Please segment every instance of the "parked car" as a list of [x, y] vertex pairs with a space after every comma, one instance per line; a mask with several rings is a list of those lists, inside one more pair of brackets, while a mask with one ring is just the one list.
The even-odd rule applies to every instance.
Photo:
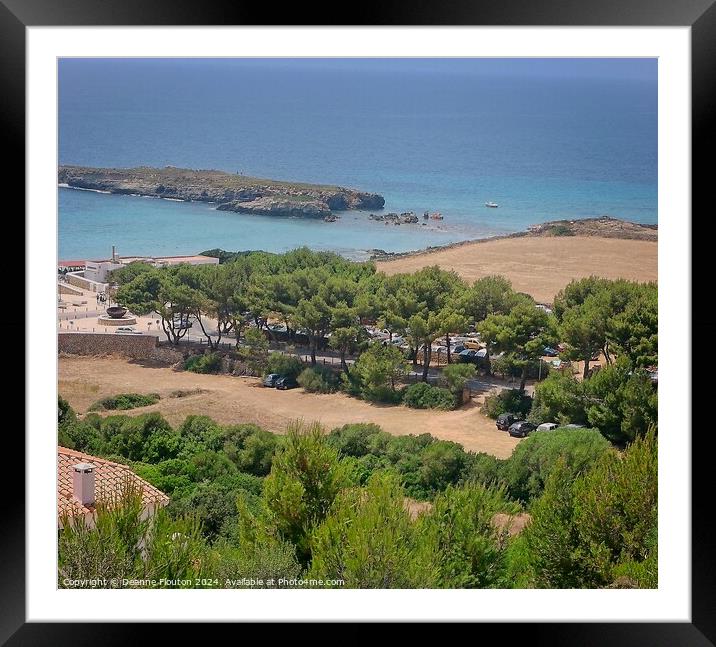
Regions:
[[543, 350], [543, 354], [544, 356], [555, 357], [559, 355], [559, 351], [554, 348], [550, 347], [545, 347]]
[[545, 423], [543, 423], [537, 426], [536, 430], [539, 431], [550, 431], [555, 429], [559, 426], [555, 423], [549, 422]]
[[460, 362], [474, 362], [477, 354], [477, 350], [473, 349], [466, 349], [457, 354]]
[[275, 384], [275, 388], [281, 390], [285, 390], [294, 388], [298, 387], [298, 381], [293, 377], [289, 376], [285, 376], [278, 379]]
[[187, 329], [192, 327], [193, 323], [187, 319], [175, 318], [173, 320], [173, 327], [179, 329]]
[[263, 386], [272, 388], [276, 386], [276, 382], [284, 376], [275, 373], [271, 373], [264, 378], [262, 382]]
[[473, 349], [478, 350], [481, 348], [481, 344], [478, 341], [474, 340], [468, 340], [464, 342], [464, 346], [469, 349]]
[[511, 437], [525, 437], [531, 432], [535, 430], [535, 425], [526, 421], [516, 421], [509, 427], [508, 432]]
[[116, 334], [130, 334], [138, 335], [143, 334], [134, 328], [129, 326], [119, 326], [115, 331]]
[[504, 413], [499, 415], [496, 420], [496, 424], [497, 428], [504, 431], [509, 430], [510, 426], [514, 423], [521, 420], [520, 415], [513, 413]]
[[454, 354], [458, 354], [467, 349], [466, 348], [461, 342], [460, 344], [456, 344], [453, 348], [452, 346], [451, 352]]

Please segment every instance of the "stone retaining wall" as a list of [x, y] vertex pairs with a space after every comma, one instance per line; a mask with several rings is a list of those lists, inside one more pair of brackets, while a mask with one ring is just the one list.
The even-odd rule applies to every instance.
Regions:
[[59, 282], [58, 285], [58, 290], [59, 294], [67, 294], [75, 296], [83, 296], [83, 292], [79, 289], [70, 285]]
[[74, 273], [70, 272], [65, 275], [66, 280], [68, 283], [89, 291], [101, 293], [107, 291], [108, 283], [101, 283], [88, 279], [83, 276], [84, 272], [78, 272]]
[[182, 353], [174, 349], [158, 346], [158, 337], [150, 335], [125, 335], [113, 333], [99, 333], [59, 332], [58, 337], [58, 352], [77, 355], [101, 356], [106, 355], [119, 355], [133, 359], [142, 359], [158, 361], [173, 364], [183, 359]]

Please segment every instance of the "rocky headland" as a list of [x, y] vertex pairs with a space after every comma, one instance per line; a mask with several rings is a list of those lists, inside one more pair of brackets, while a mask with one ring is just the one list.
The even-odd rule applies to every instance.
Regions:
[[385, 203], [384, 196], [336, 186], [279, 181], [257, 178], [215, 170], [195, 170], [172, 167], [158, 168], [145, 167], [131, 168], [102, 168], [71, 166], [60, 166], [58, 172], [58, 183], [72, 188], [102, 191], [114, 194], [138, 195], [183, 201], [197, 201], [217, 204], [217, 210], [276, 216], [319, 218], [330, 217], [334, 211], [369, 209], [381, 209]]

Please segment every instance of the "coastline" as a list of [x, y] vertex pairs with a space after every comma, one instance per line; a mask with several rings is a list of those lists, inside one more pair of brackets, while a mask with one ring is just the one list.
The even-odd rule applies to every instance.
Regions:
[[388, 262], [400, 259], [428, 255], [443, 251], [501, 240], [530, 237], [553, 238], [566, 238], [578, 236], [632, 240], [658, 241], [658, 225], [636, 223], [607, 216], [593, 218], [550, 221], [533, 225], [524, 230], [516, 232], [454, 242], [403, 252], [388, 252], [378, 249], [366, 250], [369, 255], [369, 260], [376, 262]]

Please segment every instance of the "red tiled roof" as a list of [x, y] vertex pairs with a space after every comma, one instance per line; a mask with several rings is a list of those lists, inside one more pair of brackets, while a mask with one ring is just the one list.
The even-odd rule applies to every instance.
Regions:
[[57, 483], [58, 518], [66, 513], [72, 516], [79, 514], [89, 514], [94, 512], [94, 506], [83, 506], [73, 495], [73, 466], [79, 463], [90, 463], [95, 465], [95, 497], [97, 501], [111, 501], [122, 493], [128, 480], [142, 491], [143, 506], [163, 506], [168, 503], [169, 497], [146, 481], [133, 473], [128, 466], [113, 462], [66, 448], [58, 446]]
[[58, 262], [58, 267], [75, 267], [84, 266], [86, 262], [85, 260], [63, 260]]

